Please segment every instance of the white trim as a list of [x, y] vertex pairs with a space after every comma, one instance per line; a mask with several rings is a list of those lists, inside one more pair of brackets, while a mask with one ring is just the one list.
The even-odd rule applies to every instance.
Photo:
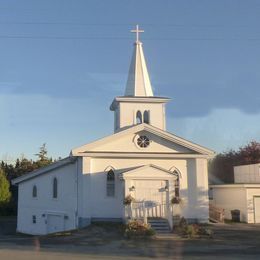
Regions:
[[75, 157], [70, 156], [68, 157], [53, 163], [47, 166], [36, 170], [20, 177], [16, 178], [13, 181], [12, 179], [12, 184], [14, 185], [27, 180], [38, 176], [39, 175], [50, 172], [55, 169], [59, 168], [67, 164], [71, 164], [75, 162], [78, 159]]
[[[130, 179], [141, 180], [146, 180], [150, 179], [159, 180], [163, 180], [176, 179], [177, 177], [169, 171], [165, 169], [158, 166], [151, 164], [147, 164], [149, 165], [144, 165], [131, 170], [130, 170], [120, 173], [119, 178], [122, 179], [126, 180]], [[141, 176], [143, 175], [137, 176], [133, 176], [134, 174], [135, 173], [145, 169], [147, 168], [152, 168], [160, 171], [167, 174], [167, 179], [166, 177], [158, 176], [159, 177], [152, 176], [154, 177], [148, 176]]]
[[260, 184], [258, 183], [254, 184], [229, 184], [213, 185], [209, 185], [209, 188], [260, 188]]
[[169, 153], [151, 153], [143, 151], [144, 152], [133, 153], [109, 152], [86, 152], [78, 153], [77, 156], [87, 157], [98, 158], [162, 158], [166, 159], [168, 158], [172, 159], [176, 158], [180, 159], [195, 158], [204, 158], [208, 159], [213, 157], [208, 155], [193, 154], [189, 154]]
[[110, 141], [110, 142], [124, 136], [128, 134], [134, 134], [144, 130], [150, 133], [154, 134], [163, 138], [171, 142], [175, 143], [179, 145], [187, 148], [195, 152], [206, 155], [212, 158], [215, 154], [215, 152], [211, 150], [189, 141], [175, 135], [167, 132], [156, 127], [152, 126], [148, 124], [143, 123], [131, 127], [108, 136], [77, 148], [73, 149], [72, 148], [71, 155], [76, 156], [82, 156], [82, 153], [88, 153], [92, 151], [90, 150], [100, 145], [104, 144], [106, 143]]
[[134, 96], [136, 97], [118, 96], [120, 97], [115, 97], [110, 107], [110, 110], [113, 111], [115, 110], [118, 105], [119, 102], [136, 103], [166, 103], [170, 101], [172, 99], [165, 97], [141, 97]]

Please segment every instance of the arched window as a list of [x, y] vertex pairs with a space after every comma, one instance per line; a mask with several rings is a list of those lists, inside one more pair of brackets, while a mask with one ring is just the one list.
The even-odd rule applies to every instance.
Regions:
[[114, 197], [115, 195], [115, 175], [113, 170], [112, 169], [108, 171], [107, 176], [107, 196], [110, 197]]
[[175, 197], [179, 197], [180, 195], [180, 178], [179, 174], [177, 170], [174, 170], [173, 173], [177, 178], [174, 182], [174, 195]]
[[144, 118], [144, 123], [145, 123], [149, 124], [150, 122], [149, 113], [150, 112], [146, 110], [145, 112], [144, 110], [143, 120]]
[[139, 111], [137, 111], [136, 116], [136, 124], [141, 124], [142, 122], [142, 113]]
[[53, 180], [53, 198], [57, 198], [58, 196], [58, 182], [56, 176]]
[[33, 187], [32, 194], [33, 198], [36, 198], [37, 196], [37, 187], [35, 184]]

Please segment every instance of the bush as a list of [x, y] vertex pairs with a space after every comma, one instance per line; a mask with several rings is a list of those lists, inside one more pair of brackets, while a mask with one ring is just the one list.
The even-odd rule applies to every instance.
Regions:
[[144, 224], [143, 222], [136, 220], [132, 220], [126, 225], [125, 230], [125, 236], [129, 238], [134, 237], [149, 237], [154, 235], [155, 233], [156, 232], [152, 229], [151, 228], [149, 224]]
[[181, 198], [179, 197], [173, 197], [171, 200], [171, 204], [180, 204], [181, 202]]
[[179, 223], [179, 225], [175, 226], [174, 229], [175, 230], [182, 236], [189, 237], [189, 238], [200, 237], [205, 237], [212, 238], [213, 234], [213, 231], [202, 224], [188, 224], [185, 218], [182, 217]]
[[17, 209], [16, 204], [12, 201], [8, 203], [1, 203], [0, 206], [0, 216], [16, 216], [17, 214]]

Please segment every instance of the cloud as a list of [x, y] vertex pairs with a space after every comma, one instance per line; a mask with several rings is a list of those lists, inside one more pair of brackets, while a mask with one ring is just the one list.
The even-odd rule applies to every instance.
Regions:
[[104, 97], [112, 99], [116, 95], [122, 95], [124, 92], [126, 78], [126, 74], [108, 73], [85, 73], [87, 74], [80, 77], [80, 78], [76, 75], [69, 77], [60, 77], [49, 75], [46, 77], [41, 76], [37, 78], [33, 77], [29, 80], [31, 81], [25, 80], [19, 83], [13, 82], [0, 82], [0, 94], [6, 94], [11, 93], [17, 95], [43, 95], [51, 97], [60, 98], [87, 98], [100, 97], [101, 103]]
[[1, 81], [0, 84], [0, 93], [13, 93], [17, 87], [21, 86], [21, 83], [20, 82], [10, 81]]
[[205, 116], [215, 109], [237, 109], [248, 114], [255, 114], [260, 112], [260, 76], [253, 74], [245, 74], [226, 80], [219, 79], [215, 80], [196, 81], [194, 82], [187, 80], [180, 81], [176, 83], [172, 83], [173, 87], [171, 88], [167, 87], [171, 84], [162, 84], [162, 90], [166, 93], [167, 91], [174, 101], [167, 106], [170, 117], [196, 117]]
[[168, 129], [175, 133], [196, 143], [203, 145], [216, 151], [221, 152], [230, 149], [236, 149], [239, 147], [244, 145], [253, 140], [260, 141], [260, 121], [259, 123], [260, 114], [247, 114], [237, 109], [215, 109], [207, 115], [199, 117], [171, 118], [168, 119]]

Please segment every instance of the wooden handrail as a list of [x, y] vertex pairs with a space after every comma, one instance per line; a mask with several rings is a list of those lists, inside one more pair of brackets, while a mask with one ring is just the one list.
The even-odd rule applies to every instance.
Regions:
[[224, 223], [224, 218], [225, 214], [224, 213], [224, 209], [220, 208], [219, 208], [215, 206], [210, 203], [209, 206], [209, 216], [210, 220], [217, 222]]

